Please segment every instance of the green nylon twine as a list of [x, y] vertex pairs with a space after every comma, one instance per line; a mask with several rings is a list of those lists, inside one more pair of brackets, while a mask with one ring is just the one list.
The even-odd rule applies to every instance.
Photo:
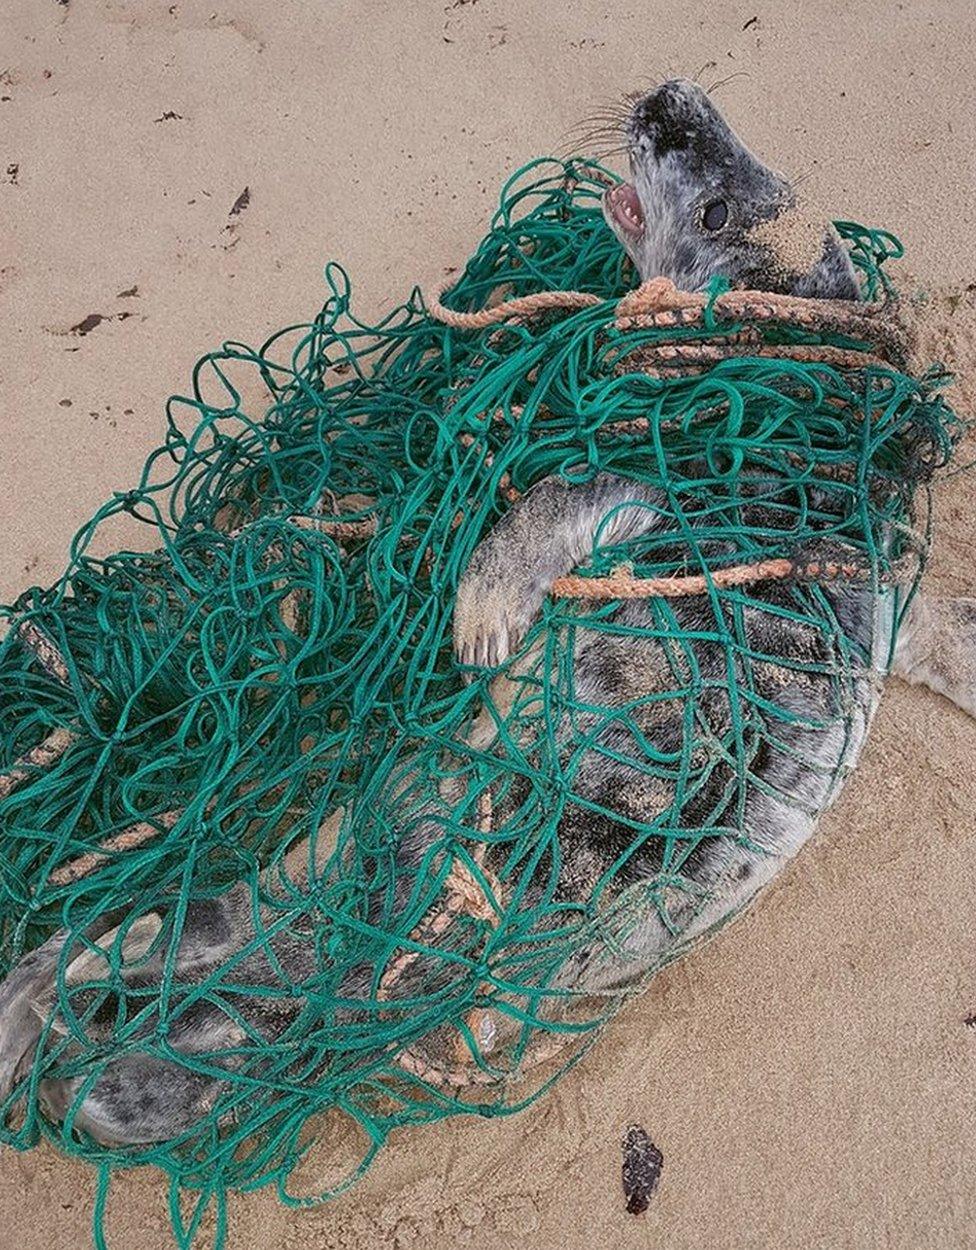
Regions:
[[[357, 317], [344, 271], [328, 266], [329, 299], [313, 323], [286, 327], [257, 350], [231, 341], [196, 364], [189, 392], [168, 401], [166, 437], [131, 490], [114, 495], [76, 535], [63, 577], [0, 610], [9, 625], [0, 646], [0, 776], [59, 728], [72, 734], [71, 746], [0, 799], [0, 971], [63, 927], [78, 939], [64, 950], [38, 1050], [7, 1103], [0, 1140], [23, 1150], [45, 1137], [99, 1167], [94, 1240], [102, 1247], [109, 1181], [116, 1169], [149, 1162], [168, 1174], [175, 1243], [226, 1242], [226, 1193], [275, 1185], [283, 1203], [305, 1206], [353, 1184], [393, 1129], [461, 1112], [496, 1115], [526, 1106], [582, 1054], [626, 994], [581, 1000], [559, 976], [581, 949], [619, 951], [650, 908], [676, 939], [710, 899], [691, 872], [695, 849], [716, 838], [751, 846], [744, 818], [745, 780], [764, 743], [784, 745], [799, 715], [763, 696], [741, 625], [750, 589], [710, 590], [710, 638], [727, 655], [728, 725], [710, 723], [695, 643], [672, 600], [651, 600], [649, 632], [672, 648], [674, 689], [653, 697], [677, 711], [683, 734], [669, 750], [643, 732], [645, 706], [592, 707], [574, 684], [573, 651], [584, 632], [620, 633], [613, 603], [549, 599], [519, 654], [538, 657], [508, 683], [508, 704], [496, 707], [485, 672], [464, 673], [451, 653], [452, 602], [469, 557], [513, 498], [549, 474], [583, 481], [607, 469], [664, 491], [668, 524], [631, 543], [597, 548], [581, 575], [602, 577], [625, 561], [643, 578], [702, 571], [794, 554], [812, 541], [858, 555], [877, 587], [907, 558], [917, 574], [926, 538], [915, 491], [949, 460], [961, 427], [938, 393], [944, 377], [875, 366], [848, 370], [755, 356], [725, 360], [685, 377], [658, 378], [625, 366], [639, 346], [707, 339], [710, 325], [617, 331], [613, 305], [637, 280], [599, 211], [607, 173], [589, 162], [536, 161], [508, 181], [488, 232], [447, 298], [458, 311], [541, 290], [586, 290], [602, 297], [597, 306], [464, 333], [429, 318], [419, 291], [374, 325]], [[102, 1145], [71, 1125], [85, 1097], [118, 1060], [177, 1064], [206, 1094], [199, 1119], [170, 1141], [123, 1148]], [[611, 721], [643, 749], [627, 762], [671, 797], [651, 824], [580, 790], [580, 759]], [[828, 640], [832, 663], [797, 659], [833, 683], [837, 724], [849, 728], [852, 680], [869, 659], [840, 629], [821, 586], [785, 586], [774, 610]], [[237, 888], [253, 923], [244, 947], [191, 977], [176, 966], [188, 908]], [[576, 810], [623, 831], [619, 854], [582, 901], [558, 891], [559, 821]], [[362, 1157], [335, 1185], [300, 1194], [288, 1182], [314, 1140], [336, 1141], [358, 1132]], [[882, 263], [902, 250], [889, 233], [839, 222], [869, 299], [889, 289]], [[146, 524], [146, 551], [92, 555], [92, 539], [121, 512]], [[188, 1053], [173, 1043], [182, 1021], [203, 1010], [234, 1026], [233, 1039]], [[488, 907], [455, 913], [442, 933], [429, 929], [459, 873]], [[40, 1113], [41, 1080], [80, 1080], [62, 1127]], [[767, 342], [865, 347], [842, 336], [760, 325]], [[63, 679], [43, 665], [20, 631], [25, 621], [44, 633], [65, 663]], [[153, 913], [163, 921], [137, 960], [121, 965], [121, 942]], [[657, 842], [661, 871], [641, 885], [626, 876], [635, 853]], [[104, 845], [141, 821], [156, 833], [125, 850]], [[420, 827], [434, 830], [413, 862], [398, 860], [398, 848]], [[495, 726], [490, 746], [473, 742], [472, 723], [486, 709]], [[65, 981], [69, 963], [82, 950], [95, 955], [82, 981]], [[756, 524], [745, 505], [761, 495], [777, 523]], [[100, 956], [89, 932], [122, 929]], [[90, 872], [67, 880], [63, 869], [95, 853]], [[141, 982], [137, 972], [155, 959], [159, 974]], [[674, 897], [694, 905], [675, 923]]]

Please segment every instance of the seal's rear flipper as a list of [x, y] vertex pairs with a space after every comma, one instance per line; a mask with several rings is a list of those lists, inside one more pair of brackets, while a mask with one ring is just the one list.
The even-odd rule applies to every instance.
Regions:
[[[88, 980], [98, 980], [110, 975], [113, 969], [109, 953], [117, 947], [115, 971], [120, 974], [124, 966], [144, 959], [161, 931], [162, 920], [155, 912], [138, 917], [123, 933], [121, 926], [110, 930], [91, 945], [86, 947], [68, 964], [63, 977], [64, 986], [78, 985]], [[68, 1030], [64, 1020], [53, 1012], [58, 995], [57, 976], [52, 976], [37, 988], [30, 1001], [32, 1009], [43, 1025], [53, 1014], [52, 1029], [65, 1036]]]
[[31, 1062], [41, 1033], [41, 1022], [32, 1007], [39, 991], [51, 981], [55, 973], [68, 934], [59, 933], [22, 959], [15, 969], [0, 986], [0, 1107], [5, 1102], [22, 1076], [24, 1068]]
[[[65, 943], [78, 941], [66, 931], [60, 931], [34, 950], [25, 955], [0, 985], [0, 1109], [31, 1066], [45, 1021], [37, 1015], [36, 1005], [54, 983]], [[88, 929], [88, 940], [96, 940], [112, 926], [113, 918], [106, 916]]]
[[912, 684], [924, 685], [946, 697], [971, 716], [976, 717], [976, 597], [939, 598], [917, 595], [901, 628], [892, 666], [892, 672]]

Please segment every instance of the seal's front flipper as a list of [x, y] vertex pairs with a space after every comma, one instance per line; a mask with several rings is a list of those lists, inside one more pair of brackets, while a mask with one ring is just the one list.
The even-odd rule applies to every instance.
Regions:
[[945, 696], [970, 715], [976, 717], [976, 597], [939, 598], [917, 595], [901, 628], [892, 666], [892, 672], [912, 684], [922, 684]]

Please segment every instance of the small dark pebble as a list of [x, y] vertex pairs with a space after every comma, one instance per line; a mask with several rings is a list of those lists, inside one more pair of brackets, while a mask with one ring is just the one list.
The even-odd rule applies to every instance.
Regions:
[[121, 291], [117, 294], [117, 298], [128, 298], [137, 296], [139, 292], [138, 284]]
[[90, 314], [81, 321], [69, 329], [69, 333], [84, 337], [104, 321], [111, 320], [123, 320], [132, 316], [132, 312], [121, 312], [110, 316], [94, 313]]
[[72, 400], [69, 398], [64, 398], [59, 401], [59, 406], [66, 408], [72, 407]]
[[976, 1013], [973, 1013], [965, 1018], [964, 1023], [967, 1027], [972, 1028], [976, 1028]]
[[623, 1157], [622, 1178], [627, 1213], [638, 1215], [645, 1211], [658, 1184], [663, 1167], [663, 1154], [651, 1140], [647, 1132], [638, 1125], [629, 1125], [622, 1140]]
[[745, 22], [742, 28], [743, 32], [752, 26], [758, 23], [758, 16], [753, 16]]
[[250, 193], [249, 186], [246, 186], [234, 202], [230, 210], [229, 215], [234, 216], [238, 215], [246, 209], [250, 201]]
[[182, 120], [184, 116], [173, 110], [166, 110], [158, 117], [154, 119], [154, 123], [164, 122], [170, 120]]
[[83, 336], [87, 335], [106, 318], [100, 314], [94, 313], [90, 314], [81, 321], [70, 328], [69, 332]]

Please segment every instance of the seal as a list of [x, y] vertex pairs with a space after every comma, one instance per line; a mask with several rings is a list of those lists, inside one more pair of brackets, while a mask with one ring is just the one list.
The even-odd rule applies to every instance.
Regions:
[[668, 276], [679, 289], [697, 291], [716, 275], [725, 276], [734, 286], [806, 297], [858, 300], [859, 288], [851, 261], [831, 222], [783, 176], [767, 167], [743, 145], [701, 87], [687, 81], [668, 82], [635, 104], [625, 125], [632, 179], [606, 192], [604, 214], [643, 278]]
[[[602, 619], [611, 629], [577, 628], [571, 677], [583, 711], [555, 746], [573, 752], [575, 803], [567, 806], [557, 829], [558, 854], [539, 861], [538, 873], [556, 877], [555, 898], [569, 909], [583, 907], [611, 872], [617, 894], [661, 876], [662, 840], [635, 841], [634, 833], [673, 807], [680, 811], [681, 872], [691, 888], [647, 912], [611, 945], [597, 939], [566, 955], [547, 987], [592, 995], [617, 994], [741, 911], [803, 846], [858, 761], [894, 653], [893, 672], [936, 690], [976, 716], [976, 599], [916, 599], [894, 645], [892, 592], [828, 582], [822, 592], [841, 629], [833, 639], [790, 617], [779, 583], [757, 585], [741, 617], [757, 697], [790, 710], [775, 739], [765, 742], [744, 782], [731, 760], [717, 765], [700, 793], [676, 805], [676, 781], [642, 768], [642, 752], [673, 758], [686, 738], [675, 681], [696, 682], [698, 709], [719, 741], [733, 723], [732, 688], [746, 677], [715, 638], [715, 606], [704, 596], [673, 601], [670, 610], [688, 649], [678, 654], [645, 599], [620, 602]], [[0, 1103], [29, 1070], [41, 1041], [70, 1047], [71, 1030], [55, 1009], [58, 967], [82, 1017], [86, 983], [104, 977], [110, 962], [145, 1007], [145, 1036], [154, 1030], [153, 996], [161, 981], [199, 983], [235, 955], [233, 1010], [204, 997], [168, 1024], [170, 1052], [206, 1058], [184, 1065], [140, 1052], [136, 1031], [95, 1080], [82, 1075], [39, 1082], [44, 1113], [113, 1146], [165, 1141], [194, 1126], [229, 1086], [218, 1073], [232, 1069], [248, 1046], [277, 1040], [308, 1006], [301, 995], [247, 996], [246, 987], [294, 987], [312, 975], [313, 943], [256, 910], [248, 883], [189, 904], [175, 951], [159, 940], [166, 910], [131, 923], [116, 914], [73, 940], [62, 932], [24, 957], [0, 987]], [[856, 274], [828, 218], [749, 152], [698, 85], [673, 80], [636, 101], [625, 124], [632, 180], [606, 192], [603, 213], [644, 280], [663, 276], [692, 291], [723, 274], [734, 286], [826, 299], [857, 299]], [[655, 532], [668, 511], [660, 490], [605, 471], [585, 483], [546, 477], [520, 498], [477, 546], [459, 583], [454, 616], [454, 647], [462, 666], [504, 668], [491, 683], [492, 706], [478, 715], [467, 743], [503, 759], [499, 717], [519, 680], [530, 674], [545, 640], [521, 646], [553, 585], [603, 547]], [[359, 998], [408, 999], [425, 974], [424, 958], [410, 954], [391, 964], [376, 990], [368, 970], [352, 974], [343, 989], [348, 1011]], [[311, 847], [298, 845], [285, 860], [289, 889], [299, 889], [329, 853], [343, 813], [336, 812]], [[442, 829], [433, 814], [402, 831], [395, 851], [405, 884]], [[738, 784], [745, 837], [700, 837], [701, 828], [721, 823], [724, 796]], [[421, 1074], [445, 1067], [453, 1038], [435, 1036], [403, 1066]], [[87, 1035], [112, 1051], [115, 1014], [104, 1004], [86, 1020]], [[483, 1010], [469, 1030], [486, 1051], [501, 1043], [504, 1023]], [[494, 800], [498, 819], [513, 820], [526, 795], [516, 782]], [[453, 881], [458, 904], [490, 911], [471, 875]], [[588, 717], [585, 707], [638, 709], [630, 721]], [[501, 851], [489, 844], [482, 867], [485, 880], [501, 876]], [[451, 941], [444, 917], [430, 921], [423, 940]], [[835, 676], [850, 671], [841, 726]], [[763, 523], [767, 505], [756, 499], [752, 520]], [[531, 760], [536, 746], [530, 739], [519, 746]]]

